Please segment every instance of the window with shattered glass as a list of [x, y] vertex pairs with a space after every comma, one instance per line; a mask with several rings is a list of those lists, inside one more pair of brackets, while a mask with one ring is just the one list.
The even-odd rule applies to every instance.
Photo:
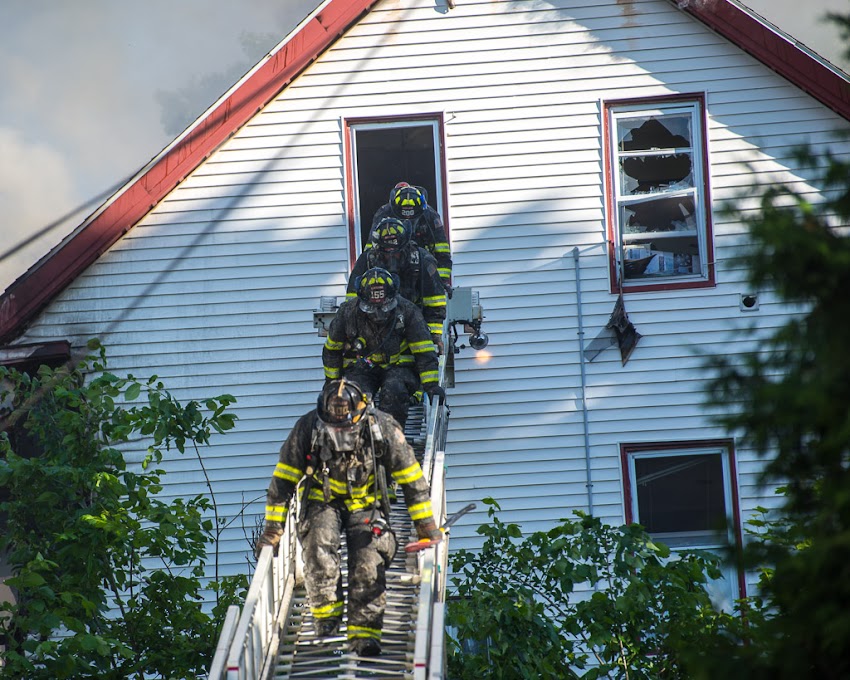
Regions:
[[708, 255], [709, 239], [703, 171], [704, 150], [700, 102], [676, 102], [667, 104], [610, 106], [611, 154], [613, 189], [612, 241], [616, 249], [617, 278], [623, 289], [660, 283], [703, 283], [709, 279]]

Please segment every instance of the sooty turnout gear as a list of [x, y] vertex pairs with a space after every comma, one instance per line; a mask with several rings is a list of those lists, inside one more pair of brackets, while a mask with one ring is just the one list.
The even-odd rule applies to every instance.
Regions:
[[332, 380], [343, 377], [358, 382], [365, 392], [380, 396], [381, 410], [390, 413], [403, 427], [407, 417], [410, 396], [420, 388], [425, 391], [438, 383], [438, 360], [435, 347], [421, 311], [412, 303], [402, 297], [396, 296], [397, 304], [386, 319], [377, 320], [360, 308], [363, 298], [361, 285], [359, 297], [342, 303], [329, 327], [322, 353], [325, 377]]
[[[304, 511], [296, 529], [304, 552], [305, 567], [304, 574], [310, 608], [319, 635], [334, 635], [339, 627], [344, 607], [340, 566], [340, 534], [344, 531], [348, 549], [349, 587], [347, 632], [353, 651], [359, 654], [360, 640], [371, 640], [368, 649], [379, 654], [386, 595], [385, 571], [396, 551], [396, 537], [386, 523], [389, 511], [385, 474], [400, 486], [410, 515], [419, 533], [428, 532], [434, 523], [428, 483], [401, 429], [391, 416], [368, 406], [354, 425], [358, 433], [353, 450], [338, 451], [327, 431], [336, 427], [348, 427], [348, 421], [330, 423], [320, 418], [316, 408], [299, 418], [280, 450], [279, 459], [268, 489], [264, 535], [280, 536], [296, 489]], [[323, 391], [323, 396], [346, 391], [347, 381], [331, 381]], [[349, 411], [356, 412], [356, 398], [349, 399]]]

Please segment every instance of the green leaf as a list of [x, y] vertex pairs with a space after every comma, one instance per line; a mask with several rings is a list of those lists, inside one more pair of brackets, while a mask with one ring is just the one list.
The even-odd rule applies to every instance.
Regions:
[[130, 385], [125, 392], [125, 401], [134, 401], [139, 398], [141, 391], [141, 384], [135, 382], [130, 384]]

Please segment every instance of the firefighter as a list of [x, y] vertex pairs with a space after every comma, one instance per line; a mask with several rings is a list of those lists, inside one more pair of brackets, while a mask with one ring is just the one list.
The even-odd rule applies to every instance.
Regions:
[[399, 295], [399, 279], [383, 268], [371, 268], [355, 279], [356, 298], [345, 299], [329, 327], [322, 354], [326, 381], [344, 377], [356, 382], [367, 392], [380, 397], [380, 408], [393, 416], [403, 428], [406, 422], [411, 396], [420, 389], [440, 401], [445, 400], [445, 393], [438, 383], [438, 361], [437, 352], [422, 313], [416, 305]]
[[381, 267], [398, 276], [400, 284], [399, 294], [419, 307], [422, 311], [433, 341], [441, 354], [443, 350], [442, 333], [446, 312], [446, 302], [445, 289], [438, 273], [437, 262], [431, 254], [412, 240], [412, 230], [410, 222], [393, 217], [386, 217], [380, 221], [371, 234], [371, 248], [363, 252], [357, 259], [350, 275], [347, 290], [347, 298], [356, 297], [355, 282], [368, 268]]
[[[432, 254], [438, 263], [438, 271], [447, 293], [451, 298], [451, 288], [452, 262], [450, 249], [444, 225], [438, 212], [427, 203], [427, 194], [423, 188], [411, 185], [406, 182], [400, 182], [391, 189], [388, 203], [380, 207], [373, 216], [372, 227], [373, 231], [383, 218], [392, 216], [404, 220], [409, 220], [414, 228], [413, 240]], [[366, 244], [365, 249], [371, 248], [371, 244]]]
[[429, 485], [400, 427], [393, 418], [374, 408], [358, 385], [344, 379], [330, 381], [322, 390], [315, 408], [299, 418], [280, 450], [279, 458], [268, 489], [264, 531], [255, 544], [255, 557], [268, 544], [277, 552], [290, 502], [297, 489], [300, 501], [297, 534], [303, 550], [305, 586], [317, 636], [326, 638], [338, 635], [344, 607], [340, 566], [340, 535], [344, 529], [348, 552], [348, 607], [347, 636], [351, 651], [361, 656], [378, 656], [386, 599], [386, 570], [396, 553], [396, 537], [389, 523], [389, 501], [386, 484], [391, 480], [401, 486], [409, 514], [421, 539], [440, 540], [442, 535], [433, 518]]

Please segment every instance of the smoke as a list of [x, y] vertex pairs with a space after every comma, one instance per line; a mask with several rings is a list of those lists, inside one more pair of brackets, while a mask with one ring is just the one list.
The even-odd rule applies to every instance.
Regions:
[[[0, 4], [0, 164], [0, 253], [6, 252], [26, 237], [140, 168], [164, 148], [310, 12], [320, 0], [147, 0], [135, 3], [93, 0], [60, 3], [53, 0], [3, 0]], [[0, 264], [0, 291], [53, 247], [77, 224], [63, 225]]]

